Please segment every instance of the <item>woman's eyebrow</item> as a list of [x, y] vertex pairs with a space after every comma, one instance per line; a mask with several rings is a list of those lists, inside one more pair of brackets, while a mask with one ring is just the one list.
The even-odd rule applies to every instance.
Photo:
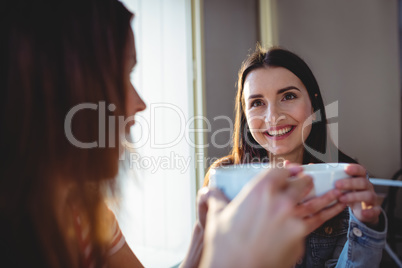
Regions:
[[294, 89], [300, 91], [300, 89], [294, 86], [289, 86], [278, 90], [277, 95], [278, 93], [278, 95], [290, 90]]
[[[289, 86], [278, 90], [277, 93], [278, 95], [290, 90], [296, 90], [300, 91], [300, 89], [294, 86]], [[247, 98], [250, 99], [261, 98], [264, 96], [261, 94], [254, 94], [252, 95], [251, 95]]]
[[261, 98], [264, 96], [261, 94], [253, 94], [255, 95], [251, 95], [247, 98], [250, 99]]

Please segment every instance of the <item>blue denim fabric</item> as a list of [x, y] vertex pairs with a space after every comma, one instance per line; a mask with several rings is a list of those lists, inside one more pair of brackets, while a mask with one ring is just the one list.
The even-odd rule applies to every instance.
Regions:
[[[382, 252], [385, 246], [388, 222], [387, 224], [387, 218], [384, 212], [382, 210], [382, 217], [384, 217], [385, 223], [385, 229], [380, 232], [371, 229], [361, 222], [350, 212], [350, 221], [348, 233], [348, 240], [345, 245], [340, 256], [336, 267], [379, 267], [382, 256]], [[360, 230], [356, 235], [355, 229]]]
[[296, 264], [296, 268], [325, 267], [378, 267], [381, 260], [383, 249], [386, 241], [387, 225], [385, 214], [383, 211], [381, 216], [385, 219], [385, 230], [380, 232], [371, 229], [357, 219], [349, 208], [348, 208], [333, 219], [325, 223], [319, 228], [310, 234], [306, 240], [306, 246], [304, 258]]

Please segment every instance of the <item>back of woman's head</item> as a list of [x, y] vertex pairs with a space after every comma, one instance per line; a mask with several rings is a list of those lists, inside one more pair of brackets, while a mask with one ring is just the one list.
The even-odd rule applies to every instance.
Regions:
[[[0, 126], [0, 158], [2, 165], [0, 172], [0, 221], [6, 218], [10, 229], [7, 235], [15, 238], [15, 243], [22, 251], [18, 255], [26, 255], [25, 259], [41, 260], [52, 266], [69, 266], [68, 262], [61, 261], [66, 248], [56, 242], [62, 240], [54, 214], [54, 186], [57, 179], [69, 180], [78, 186], [91, 182], [97, 190], [102, 179], [115, 177], [117, 171], [119, 152], [119, 136], [117, 127], [112, 131], [105, 131], [106, 118], [124, 115], [125, 107], [125, 90], [123, 80], [123, 61], [129, 33], [131, 14], [118, 1], [106, 0], [76, 0], [58, 1], [44, 0], [38, 1], [22, 0], [3, 3], [0, 13]], [[100, 197], [95, 189], [94, 194], [81, 193], [88, 210], [95, 207]], [[50, 264], [48, 256], [43, 256], [43, 250], [53, 247], [55, 251]], [[14, 252], [16, 265], [20, 262], [24, 263]], [[105, 110], [109, 104], [115, 104], [114, 109]], [[101, 139], [114, 145], [103, 144]], [[90, 145], [91, 149], [86, 148], [82, 144]]]
[[[311, 150], [316, 152], [321, 155], [326, 152], [327, 130], [327, 120], [323, 101], [318, 84], [312, 72], [304, 60], [295, 54], [287, 50], [279, 48], [272, 48], [267, 51], [258, 46], [256, 50], [244, 61], [238, 75], [238, 88], [236, 100], [235, 116], [234, 145], [232, 153], [235, 157], [236, 163], [243, 162], [245, 157], [248, 159], [256, 158], [263, 159], [267, 157], [267, 153], [265, 149], [258, 145], [252, 136], [248, 128], [244, 111], [244, 98], [243, 93], [244, 83], [248, 74], [254, 70], [259, 68], [274, 67], [282, 67], [287, 69], [299, 78], [306, 88], [312, 105], [313, 110], [316, 115], [317, 121], [313, 123], [310, 134], [306, 141], [306, 145], [308, 145]], [[327, 161], [329, 159], [318, 159], [305, 150], [303, 158], [303, 163]]]

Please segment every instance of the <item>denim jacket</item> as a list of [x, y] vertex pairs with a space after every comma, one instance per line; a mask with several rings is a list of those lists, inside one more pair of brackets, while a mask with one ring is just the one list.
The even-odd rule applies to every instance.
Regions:
[[385, 224], [384, 230], [379, 232], [371, 229], [357, 219], [348, 207], [344, 211], [334, 218], [328, 221], [316, 230], [311, 233], [307, 238], [304, 258], [299, 260], [296, 265], [297, 268], [324, 267], [378, 267], [382, 257], [382, 252], [386, 242], [387, 224], [387, 219], [383, 211], [381, 216]]

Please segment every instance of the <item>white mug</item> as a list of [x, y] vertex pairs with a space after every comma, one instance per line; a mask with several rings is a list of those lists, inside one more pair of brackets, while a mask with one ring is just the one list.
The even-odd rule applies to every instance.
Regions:
[[218, 167], [210, 170], [209, 183], [209, 187], [214, 187], [219, 189], [226, 195], [229, 200], [232, 200], [241, 190], [246, 184], [257, 176], [261, 172], [271, 167], [269, 163], [249, 163], [245, 164], [230, 165]]
[[308, 175], [310, 175], [313, 179], [314, 187], [305, 198], [304, 200], [310, 199], [314, 197], [322, 195], [331, 190], [335, 188], [335, 182], [338, 180], [348, 178], [351, 176], [345, 173], [345, 167], [350, 164], [344, 163], [321, 163], [318, 164], [303, 165], [303, 172]]
[[[231, 200], [237, 195], [246, 184], [257, 176], [261, 172], [271, 167], [269, 163], [247, 163], [249, 164], [228, 165], [210, 169], [209, 186], [211, 187], [215, 187], [219, 189]], [[303, 200], [304, 201], [308, 200], [314, 197], [322, 195], [335, 188], [335, 182], [338, 180], [351, 177], [345, 172], [345, 167], [350, 164], [344, 163], [322, 163], [318, 164], [303, 165], [303, 172], [313, 178], [314, 187]]]

